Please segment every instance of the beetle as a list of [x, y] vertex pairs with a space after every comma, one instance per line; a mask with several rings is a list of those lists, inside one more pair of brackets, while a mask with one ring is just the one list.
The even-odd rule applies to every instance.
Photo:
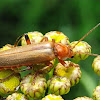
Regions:
[[23, 46], [15, 47], [14, 48], [3, 51], [0, 51], [0, 69], [10, 69], [17, 68], [23, 66], [31, 66], [33, 64], [45, 63], [50, 61], [57, 57], [62, 64], [63, 64], [62, 59], [65, 59], [65, 57], [70, 58], [73, 56], [73, 51], [72, 53], [71, 46], [69, 45], [64, 45], [60, 43], [55, 43], [54, 40], [52, 41], [41, 42], [37, 44], [37, 43], [32, 44]]
[[[35, 43], [31, 44], [30, 40], [27, 34], [24, 34], [26, 41], [28, 45], [22, 46], [17, 46], [18, 42], [19, 42], [23, 35], [19, 37], [15, 43], [14, 48], [9, 49], [4, 51], [0, 51], [0, 69], [11, 69], [18, 68], [22, 66], [31, 66], [33, 64], [39, 64], [44, 63], [50, 67], [54, 67], [53, 66], [50, 62], [52, 60], [56, 58], [58, 58], [59, 62], [64, 66], [67, 68], [68, 68], [67, 64], [63, 61], [68, 58], [73, 58], [74, 55], [73, 50], [77, 44], [81, 41], [97, 27], [100, 25], [100, 23], [99, 23], [86, 34], [72, 47], [70, 45], [66, 45], [59, 43], [55, 43], [55, 42], [54, 38], [52, 41], [48, 41], [48, 38], [44, 38], [40, 43]], [[86, 54], [91, 55], [97, 56], [99, 55], [88, 53]], [[77, 65], [76, 67], [78, 67]]]

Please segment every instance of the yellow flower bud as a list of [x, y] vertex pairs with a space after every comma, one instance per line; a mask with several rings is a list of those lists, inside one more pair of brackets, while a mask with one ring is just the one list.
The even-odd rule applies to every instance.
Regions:
[[97, 56], [94, 60], [92, 64], [92, 67], [95, 73], [100, 76], [100, 56]]
[[55, 66], [54, 74], [58, 76], [66, 77], [70, 80], [71, 86], [73, 86], [78, 83], [81, 77], [81, 73], [80, 66], [79, 65], [74, 63], [70, 61], [65, 61], [66, 63], [69, 67], [69, 68], [64, 67], [61, 63], [58, 63], [56, 67]]
[[0, 51], [2, 51], [13, 48], [13, 45], [7, 44], [1, 48]]
[[20, 93], [13, 93], [13, 94], [8, 96], [6, 99], [7, 100], [28, 100], [26, 96], [24, 94]]
[[85, 96], [83, 97], [78, 97], [72, 100], [93, 100], [93, 99]]
[[[32, 43], [38, 43], [42, 40], [43, 36], [43, 34], [37, 31], [33, 31], [35, 32], [28, 32], [27, 35], [28, 35], [31, 42]], [[23, 45], [27, 45], [24, 35], [21, 40], [21, 44]]]
[[93, 91], [93, 96], [94, 100], [100, 100], [100, 86], [97, 86]]
[[58, 76], [54, 76], [48, 80], [47, 84], [50, 92], [57, 95], [63, 95], [68, 93], [70, 89], [70, 83], [69, 79], [68, 79], [65, 77]]
[[[72, 60], [77, 63], [81, 60], [85, 60], [88, 56], [88, 55], [84, 53], [91, 53], [91, 47], [88, 43], [84, 41], [80, 41], [75, 47], [74, 49], [73, 47], [74, 56], [74, 58]], [[72, 41], [74, 42], [70, 42], [72, 43], [70, 44], [72, 47], [79, 41]]]
[[47, 33], [43, 36], [46, 37], [47, 37], [49, 41], [52, 41], [52, 39], [56, 39], [55, 40], [56, 43], [61, 42], [63, 44], [69, 44], [70, 42], [69, 43], [69, 38], [61, 32], [57, 31], [51, 31]]
[[53, 94], [50, 94], [41, 99], [44, 100], [65, 100], [59, 95], [57, 96]]
[[30, 74], [26, 75], [28, 76], [25, 76], [21, 82], [20, 87], [21, 87], [21, 91], [26, 95], [29, 97], [36, 99], [39, 99], [44, 96], [47, 86], [45, 77], [41, 74], [38, 74], [37, 77], [36, 75], [34, 80], [34, 75]]
[[[20, 83], [20, 76], [17, 72], [17, 74], [15, 74], [10, 77], [4, 81], [2, 82], [0, 82], [0, 93], [4, 94], [11, 93], [17, 91]], [[5, 78], [13, 73], [13, 70], [9, 70], [11, 69], [7, 70], [0, 70], [0, 79], [4, 79]]]

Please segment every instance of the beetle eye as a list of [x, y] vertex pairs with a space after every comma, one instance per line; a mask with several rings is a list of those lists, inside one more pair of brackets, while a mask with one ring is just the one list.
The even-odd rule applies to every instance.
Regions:
[[74, 56], [71, 56], [72, 59]]

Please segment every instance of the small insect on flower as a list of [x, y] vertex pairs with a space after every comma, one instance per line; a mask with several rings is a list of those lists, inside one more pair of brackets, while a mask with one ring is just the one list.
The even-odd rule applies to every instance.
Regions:
[[[59, 41], [57, 44], [53, 38], [52, 41], [48, 41], [48, 35], [46, 38], [46, 34], [39, 43], [31, 43], [31, 40], [30, 40], [28, 35], [26, 34], [23, 35], [18, 38], [14, 45], [14, 48], [9, 49], [4, 51], [0, 51], [0, 69], [11, 69], [18, 68], [22, 66], [33, 66], [34, 64], [38, 64], [45, 63], [50, 69], [51, 67], [52, 69], [53, 65], [50, 61], [55, 59], [56, 58], [58, 59], [61, 64], [67, 68], [70, 67], [63, 61], [66, 60], [68, 58], [73, 58], [74, 54], [73, 50], [76, 46], [81, 41], [97, 27], [100, 25], [100, 23], [99, 23], [84, 36], [72, 47], [71, 46], [67, 41], [67, 43], [60, 40]], [[17, 48], [17, 45], [23, 36], [25, 36], [26, 43], [29, 45], [19, 46]], [[99, 55], [89, 53], [84, 53], [84, 54], [97, 56]], [[61, 32], [56, 32], [56, 37], [58, 33], [59, 35], [63, 36]], [[67, 37], [64, 41], [66, 40], [68, 41]], [[40, 72], [41, 72], [41, 70], [37, 71]], [[64, 37], [66, 37], [65, 34]], [[63, 44], [64, 43], [66, 44]], [[81, 52], [80, 53], [81, 55]]]

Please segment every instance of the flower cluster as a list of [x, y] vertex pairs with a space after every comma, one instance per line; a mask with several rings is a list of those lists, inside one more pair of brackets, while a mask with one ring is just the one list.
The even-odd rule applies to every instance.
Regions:
[[[46, 37], [48, 41], [52, 41], [54, 38], [56, 43], [61, 43], [65, 45], [70, 45], [72, 48], [74, 56], [72, 59], [72, 61], [65, 61], [66, 65], [68, 66], [67, 68], [60, 63], [57, 63], [57, 60], [55, 59], [51, 61], [50, 61], [53, 65], [54, 67], [48, 68], [48, 66], [41, 62], [41, 64], [34, 65], [30, 66], [32, 67], [32, 72], [23, 77], [18, 73], [18, 72], [22, 72], [18, 70], [4, 70], [7, 68], [5, 68], [2, 70], [0, 70], [0, 95], [3, 96], [10, 93], [11, 95], [10, 95], [5, 99], [8, 100], [27, 100], [31, 98], [39, 100], [39, 99], [46, 100], [65, 100], [60, 96], [67, 94], [70, 90], [71, 87], [74, 86], [79, 83], [81, 76], [81, 72], [79, 64], [75, 64], [77, 63], [81, 60], [83, 60], [87, 58], [89, 56], [85, 53], [91, 53], [91, 47], [87, 42], [83, 41], [79, 42], [74, 48], [74, 45], [79, 41], [75, 41], [70, 43], [68, 37], [61, 32], [56, 31], [52, 31], [47, 33], [43, 36], [43, 34], [39, 32], [35, 31], [36, 32], [29, 32], [27, 33], [30, 39], [31, 43], [38, 43], [46, 41], [43, 39]], [[100, 59], [99, 57], [95, 59], [93, 63], [93, 68], [95, 72], [99, 75], [100, 75], [99, 66], [99, 59]], [[92, 98], [86, 97], [78, 97], [73, 100], [92, 100]], [[1, 51], [13, 48], [13, 46], [9, 45], [7, 45], [2, 48], [1, 47]], [[21, 40], [21, 42], [22, 46], [27, 44], [25, 40], [24, 35]], [[97, 98], [99, 96], [96, 96], [96, 89], [95, 92], [93, 95], [93, 97]], [[23, 93], [16, 93], [20, 90]], [[100, 99], [96, 99], [94, 100], [98, 100]], [[21, 78], [22, 77], [22, 81]], [[13, 94], [11, 94], [12, 92]]]

